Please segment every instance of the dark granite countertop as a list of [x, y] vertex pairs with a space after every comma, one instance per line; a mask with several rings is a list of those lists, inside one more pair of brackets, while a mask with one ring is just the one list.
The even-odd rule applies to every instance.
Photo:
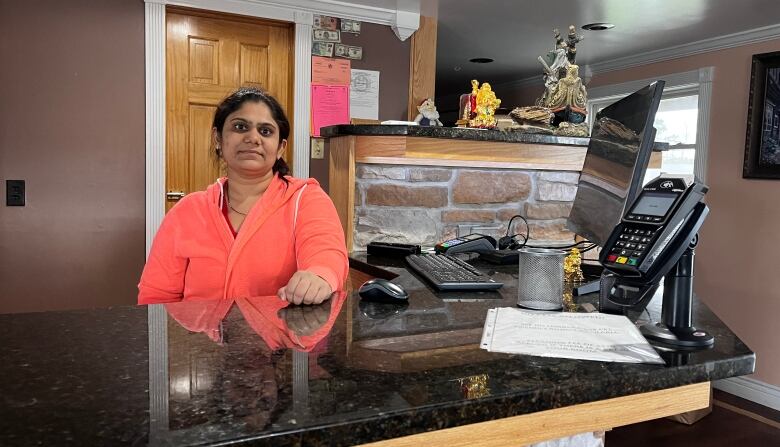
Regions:
[[[132, 306], [90, 310], [0, 315], [0, 445], [217, 445], [251, 443], [255, 445], [350, 445], [672, 387], [748, 374], [754, 370], [755, 356], [703, 303], [695, 302], [694, 323], [716, 336], [714, 348], [690, 353], [660, 353], [668, 365], [609, 363], [490, 353], [477, 348], [487, 309], [516, 305], [516, 269], [476, 263], [507, 285], [497, 292], [435, 294], [398, 261], [355, 255], [354, 268], [369, 263], [410, 291], [408, 306], [362, 303], [354, 293], [340, 294], [321, 306], [287, 307], [275, 297], [190, 302], [144, 307]], [[659, 319], [659, 299], [655, 299], [639, 319]], [[594, 301], [594, 296], [583, 296], [574, 304]]]
[[333, 137], [349, 135], [364, 136], [399, 135], [407, 136], [485, 141], [545, 144], [558, 145], [587, 146], [590, 138], [558, 136], [471, 128], [414, 126], [404, 125], [335, 125], [322, 128], [320, 133], [324, 137]]

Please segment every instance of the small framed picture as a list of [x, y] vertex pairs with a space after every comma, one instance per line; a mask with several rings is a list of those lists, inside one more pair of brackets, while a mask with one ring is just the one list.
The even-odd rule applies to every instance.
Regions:
[[747, 121], [746, 143], [743, 170], [743, 178], [780, 179], [780, 52], [773, 52], [754, 55], [752, 59], [752, 66]]

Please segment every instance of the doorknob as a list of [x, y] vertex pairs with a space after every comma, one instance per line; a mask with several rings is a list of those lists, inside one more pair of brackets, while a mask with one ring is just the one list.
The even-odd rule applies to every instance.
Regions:
[[175, 192], [170, 192], [166, 193], [166, 199], [170, 201], [177, 201], [184, 197], [185, 193], [183, 192], [177, 191]]

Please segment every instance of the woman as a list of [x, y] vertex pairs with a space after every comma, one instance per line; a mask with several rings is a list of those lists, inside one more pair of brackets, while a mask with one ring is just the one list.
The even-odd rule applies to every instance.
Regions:
[[216, 156], [225, 162], [228, 174], [203, 191], [187, 195], [166, 216], [155, 238], [139, 284], [139, 304], [159, 303], [193, 299], [232, 298], [273, 295], [294, 304], [315, 304], [326, 300], [332, 292], [342, 289], [347, 274], [348, 264], [343, 233], [334, 205], [314, 179], [298, 179], [288, 176], [289, 168], [281, 157], [286, 149], [290, 126], [281, 105], [271, 96], [254, 88], [243, 88], [228, 96], [217, 108], [213, 122], [212, 135]]

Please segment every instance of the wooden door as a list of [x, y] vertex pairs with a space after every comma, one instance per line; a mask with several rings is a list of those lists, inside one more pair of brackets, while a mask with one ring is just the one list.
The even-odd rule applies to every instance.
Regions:
[[[204, 189], [225, 172], [213, 152], [211, 141], [211, 127], [215, 110], [220, 101], [240, 86], [254, 86], [268, 91], [280, 101], [292, 123], [294, 37], [292, 24], [243, 17], [169, 8], [167, 12], [166, 69], [166, 212], [184, 194]], [[292, 140], [283, 158], [292, 160]]]

